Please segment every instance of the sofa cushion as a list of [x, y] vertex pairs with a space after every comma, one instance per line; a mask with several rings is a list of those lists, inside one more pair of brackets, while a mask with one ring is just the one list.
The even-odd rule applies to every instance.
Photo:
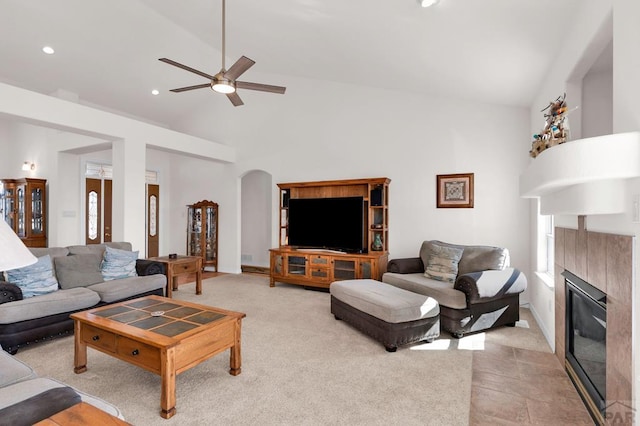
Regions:
[[100, 268], [101, 258], [94, 254], [81, 254], [77, 255], [71, 255], [63, 257], [58, 257], [54, 259], [56, 274], [59, 284], [62, 289], [67, 289], [81, 286], [85, 286], [99, 283], [104, 281]]
[[461, 291], [454, 289], [454, 284], [447, 282], [435, 280], [425, 277], [423, 273], [400, 274], [387, 272], [383, 274], [382, 281], [386, 283], [402, 289], [434, 298], [442, 306], [454, 309], [466, 309], [467, 306], [465, 294]]
[[102, 259], [107, 246], [118, 249], [130, 251], [132, 250], [132, 245], [128, 242], [109, 242], [101, 244], [78, 245], [68, 246], [68, 253], [73, 255], [80, 254], [96, 254]]
[[113, 280], [136, 276], [136, 261], [138, 257], [138, 251], [130, 251], [117, 249], [110, 247], [106, 247], [103, 260], [101, 266], [101, 270], [104, 281]]
[[[4, 388], [0, 388], [0, 409], [14, 404], [41, 393], [50, 389], [62, 388], [68, 386], [65, 384], [50, 378], [42, 378], [38, 377], [33, 379], [20, 382]], [[80, 397], [82, 401], [90, 404], [116, 417], [123, 418], [121, 412], [113, 405], [103, 400], [74, 389]]]
[[134, 296], [143, 293], [159, 289], [163, 289], [166, 285], [166, 278], [164, 275], [157, 274], [146, 276], [139, 276], [107, 281], [86, 287], [86, 288], [98, 294], [101, 301], [106, 303], [110, 303]]
[[57, 413], [73, 406], [81, 401], [80, 396], [71, 388], [66, 386], [49, 389], [12, 404], [0, 409], [1, 424], [18, 426], [23, 425], [33, 425], [52, 416]]
[[0, 305], [0, 324], [9, 324], [32, 319], [89, 308], [98, 304], [100, 300], [100, 296], [95, 292], [82, 287], [79, 287], [70, 289], [62, 290], [39, 296]]
[[421, 246], [419, 256], [425, 265], [427, 264], [429, 257], [433, 252], [434, 245], [438, 245], [448, 247], [453, 247], [464, 250], [461, 258], [458, 264], [458, 275], [486, 270], [501, 270], [509, 266], [510, 262], [508, 249], [499, 247], [487, 246], [468, 246], [452, 244], [434, 240], [432, 241], [424, 241]]
[[37, 377], [35, 371], [28, 365], [24, 363], [0, 348], [0, 388], [7, 386], [20, 381], [31, 379]]
[[431, 252], [425, 266], [425, 276], [432, 279], [454, 283], [458, 273], [458, 265], [463, 253], [463, 249], [452, 247], [448, 247], [436, 244], [433, 244], [431, 248]]
[[23, 299], [22, 291], [21, 291], [20, 287], [14, 284], [2, 281], [0, 284], [0, 304], [7, 303], [5, 302], [10, 302]]
[[53, 270], [52, 261], [50, 255], [46, 255], [39, 258], [36, 263], [25, 267], [6, 271], [7, 281], [19, 286], [22, 292], [23, 298], [29, 298], [34, 296], [38, 296], [57, 291], [58, 289], [58, 283], [54, 275]]
[[459, 274], [465, 274], [475, 272], [479, 272], [487, 270], [502, 270], [509, 266], [510, 261], [508, 249], [504, 248], [487, 246], [466, 246], [463, 255], [459, 263]]
[[49, 254], [52, 259], [59, 257], [67, 256], [69, 253], [68, 249], [63, 247], [38, 248], [29, 248], [30, 252], [38, 258]]

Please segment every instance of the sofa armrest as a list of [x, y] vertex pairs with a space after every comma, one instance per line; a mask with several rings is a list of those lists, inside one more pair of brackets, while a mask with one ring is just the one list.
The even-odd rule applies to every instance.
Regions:
[[465, 293], [468, 303], [479, 303], [502, 298], [506, 295], [511, 294], [518, 294], [525, 290], [527, 286], [527, 280], [525, 275], [517, 269], [513, 268], [506, 268], [502, 270], [490, 270], [459, 275], [455, 281], [454, 288]]
[[7, 303], [5, 302], [10, 302], [23, 299], [23, 295], [20, 287], [14, 284], [3, 281], [0, 284], [0, 304]]
[[136, 271], [139, 276], [144, 276], [158, 274], [165, 274], [165, 265], [164, 263], [151, 260], [143, 259], [136, 259]]
[[424, 272], [424, 266], [422, 261], [420, 257], [413, 258], [403, 258], [393, 259], [388, 262], [387, 268], [387, 272], [398, 273], [402, 274], [415, 273], [419, 273]]

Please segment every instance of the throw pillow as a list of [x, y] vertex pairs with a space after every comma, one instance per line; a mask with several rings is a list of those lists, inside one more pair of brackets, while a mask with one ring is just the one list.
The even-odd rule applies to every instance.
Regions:
[[105, 250], [104, 257], [101, 266], [101, 272], [105, 281], [118, 279], [136, 276], [136, 261], [138, 257], [138, 251], [131, 251], [116, 249], [107, 246]]
[[104, 281], [101, 271], [101, 257], [94, 254], [81, 254], [74, 255], [55, 257], [54, 260], [57, 278], [62, 289], [66, 289], [100, 283]]
[[9, 283], [4, 281], [0, 283], [0, 304], [4, 303], [18, 300], [22, 300], [23, 298], [22, 292], [19, 287], [14, 284]]
[[462, 256], [464, 250], [459, 248], [442, 246], [434, 244], [426, 266], [425, 275], [427, 278], [454, 283], [458, 273], [458, 264]]
[[47, 294], [58, 290], [58, 283], [56, 277], [54, 276], [51, 258], [48, 254], [39, 258], [36, 263], [22, 268], [6, 271], [8, 281], [20, 287], [24, 298]]

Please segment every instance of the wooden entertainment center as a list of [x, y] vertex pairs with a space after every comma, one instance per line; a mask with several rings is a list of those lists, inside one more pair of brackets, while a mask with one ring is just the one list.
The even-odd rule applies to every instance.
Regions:
[[[341, 280], [370, 278], [379, 280], [386, 269], [388, 258], [388, 204], [390, 179], [385, 178], [359, 179], [278, 184], [280, 191], [280, 209], [279, 248], [270, 249], [270, 286], [274, 287], [276, 282], [323, 288], [328, 288], [333, 281]], [[312, 249], [299, 249], [289, 246], [288, 237], [289, 200], [300, 198], [335, 198], [338, 197], [362, 197], [364, 202], [363, 241], [366, 251], [362, 253], [344, 253], [332, 250]]]

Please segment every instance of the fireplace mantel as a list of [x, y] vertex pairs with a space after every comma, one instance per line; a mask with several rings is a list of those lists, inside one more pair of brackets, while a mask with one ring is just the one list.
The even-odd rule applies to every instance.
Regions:
[[624, 180], [640, 176], [640, 132], [628, 132], [571, 141], [548, 149], [539, 154], [520, 177], [520, 195], [524, 198], [540, 198], [541, 214], [574, 214], [578, 215], [622, 213], [626, 210]]

